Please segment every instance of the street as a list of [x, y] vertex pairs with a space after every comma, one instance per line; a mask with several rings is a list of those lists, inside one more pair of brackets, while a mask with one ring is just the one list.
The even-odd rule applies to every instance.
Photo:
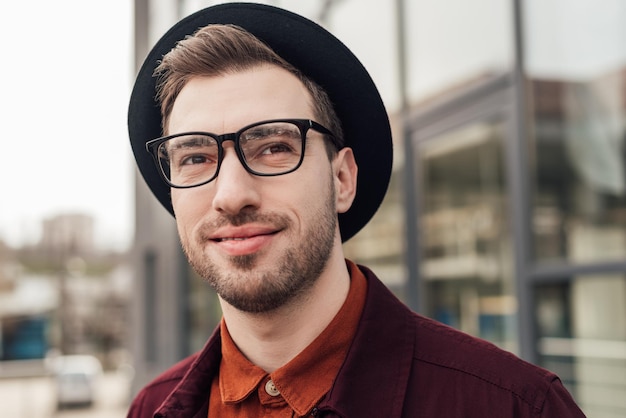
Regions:
[[116, 372], [110, 372], [103, 375], [99, 382], [94, 405], [89, 408], [79, 408], [65, 409], [58, 411], [56, 405], [56, 394], [54, 380], [49, 377], [37, 377], [0, 379], [0, 418], [124, 418], [128, 407], [130, 383], [128, 377], [122, 373]]

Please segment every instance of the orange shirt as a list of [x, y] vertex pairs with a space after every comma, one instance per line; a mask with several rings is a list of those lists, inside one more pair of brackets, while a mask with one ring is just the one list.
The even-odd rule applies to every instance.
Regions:
[[224, 321], [221, 322], [222, 356], [219, 373], [212, 382], [209, 406], [209, 417], [259, 417], [263, 416], [280, 417], [300, 417], [308, 415], [330, 389], [347, 353], [356, 331], [365, 301], [367, 288], [366, 279], [355, 264], [346, 260], [352, 280], [347, 298], [339, 312], [323, 332], [306, 348], [287, 364], [269, 374], [246, 359], [231, 339]]

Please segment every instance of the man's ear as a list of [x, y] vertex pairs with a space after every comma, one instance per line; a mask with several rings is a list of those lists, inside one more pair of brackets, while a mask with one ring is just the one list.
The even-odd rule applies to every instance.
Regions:
[[358, 168], [351, 148], [345, 147], [339, 151], [332, 164], [336, 198], [336, 207], [338, 213], [346, 213], [351, 206], [355, 197], [357, 188], [357, 180]]

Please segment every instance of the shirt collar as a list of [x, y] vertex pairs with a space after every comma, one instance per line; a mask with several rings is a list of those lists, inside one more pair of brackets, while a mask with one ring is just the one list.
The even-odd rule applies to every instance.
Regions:
[[[365, 277], [354, 263], [347, 261], [351, 279], [350, 289], [346, 300], [337, 314], [324, 331], [305, 349], [287, 364], [273, 372], [270, 377], [285, 400], [298, 415], [306, 415], [325, 395], [331, 388], [334, 380], [345, 358], [356, 331], [366, 298], [367, 284]], [[239, 351], [228, 332], [223, 319], [221, 325], [222, 345], [222, 359], [219, 373], [220, 391], [223, 403], [237, 403], [248, 397], [268, 375], [264, 370], [254, 365]]]

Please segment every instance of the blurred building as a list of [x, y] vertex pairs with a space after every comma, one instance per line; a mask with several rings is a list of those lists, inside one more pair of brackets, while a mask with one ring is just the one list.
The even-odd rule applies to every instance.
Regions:
[[[589, 416], [609, 418], [626, 416], [626, 48], [626, 3], [615, 0], [454, 0], [439, 2], [426, 0], [383, 2], [373, 0], [311, 1], [296, 2], [280, 1], [270, 2], [316, 19], [343, 40], [363, 61], [382, 91], [392, 117], [396, 160], [388, 197], [372, 222], [344, 246], [348, 257], [369, 266], [414, 310], [493, 342], [559, 374]], [[201, 347], [221, 315], [214, 295], [189, 269], [182, 254], [172, 218], [161, 208], [138, 176], [137, 183], [137, 233], [134, 249], [137, 283], [133, 334], [137, 387], [180, 358]], [[179, 18], [215, 1], [136, 0], [136, 61], [140, 65], [152, 44]]]
[[50, 256], [68, 255], [85, 256], [92, 255], [94, 251], [94, 220], [92, 216], [80, 213], [65, 213], [44, 219], [42, 226], [42, 236], [39, 246], [39, 250]]
[[[43, 359], [52, 353], [73, 354], [89, 353], [97, 355], [107, 367], [115, 367], [127, 361], [128, 328], [127, 323], [131, 273], [126, 262], [125, 255], [99, 250], [93, 240], [94, 219], [88, 214], [66, 213], [45, 219], [42, 223], [42, 237], [35, 245], [14, 249], [0, 244], [0, 363], [0, 376], [45, 373]], [[32, 360], [30, 369], [24, 365], [26, 360]]]
[[[0, 261], [0, 362], [22, 360], [44, 359], [50, 346], [48, 336], [48, 330], [54, 310], [58, 305], [58, 297], [54, 283], [41, 277], [23, 276], [20, 268], [14, 261]], [[0, 366], [0, 378], [6, 375], [5, 367]]]

